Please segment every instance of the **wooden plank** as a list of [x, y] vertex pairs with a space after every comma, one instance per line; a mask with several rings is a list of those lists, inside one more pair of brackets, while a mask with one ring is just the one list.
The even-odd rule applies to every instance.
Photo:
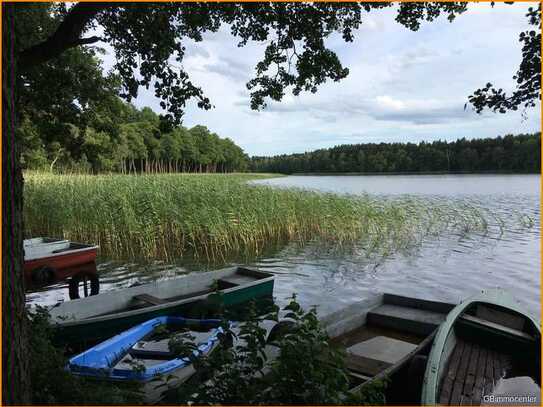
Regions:
[[477, 371], [477, 363], [479, 360], [479, 355], [480, 349], [478, 344], [474, 344], [471, 351], [471, 355], [469, 360], [468, 369], [466, 375], [466, 380], [464, 384], [464, 388], [462, 391], [462, 404], [471, 404], [471, 400], [473, 392], [473, 387], [475, 386], [475, 382]]
[[535, 338], [522, 331], [515, 329], [493, 322], [489, 321], [469, 315], [465, 315], [461, 316], [461, 319], [480, 325], [493, 329], [506, 333], [510, 335], [533, 341]]
[[384, 304], [368, 312], [367, 317], [367, 321], [369, 325], [374, 325], [382, 327], [400, 330], [418, 335], [426, 336], [433, 332], [446, 318], [446, 314], [420, 309], [400, 306], [388, 304]]
[[502, 368], [506, 371], [508, 371], [512, 366], [512, 359], [511, 355], [505, 354], [506, 353], [501, 353], [500, 356]]
[[501, 379], [503, 375], [503, 371], [501, 361], [500, 354], [499, 354], [495, 352], [493, 354], [494, 375], [494, 382], [496, 383]]
[[158, 305], [166, 303], [167, 301], [161, 299], [151, 295], [147, 294], [141, 294], [133, 296], [133, 299], [143, 301], [152, 305]]
[[463, 341], [458, 341], [449, 359], [446, 373], [444, 377], [443, 382], [441, 386], [440, 397], [440, 404], [446, 405], [449, 404], [452, 392], [452, 388], [457, 374], [462, 354], [465, 346]]
[[479, 356], [480, 348], [477, 344], [473, 344], [472, 351], [469, 361], [467, 372], [463, 390], [461, 404], [466, 405], [470, 405], [472, 400], [477, 371], [477, 365]]
[[480, 319], [519, 331], [523, 330], [525, 323], [525, 318], [518, 314], [514, 314], [511, 310], [502, 311], [492, 308], [482, 304], [478, 304], [476, 311], [476, 317], [480, 318]]
[[493, 367], [494, 359], [494, 351], [488, 350], [487, 360], [485, 367], [485, 381], [484, 385], [483, 396], [491, 394], [494, 387], [494, 365]]
[[346, 365], [347, 368], [356, 372], [367, 375], [374, 376], [378, 374], [386, 369], [391, 366], [391, 364], [383, 361], [376, 360], [369, 358], [351, 354], [347, 356]]
[[443, 302], [409, 297], [393, 294], [388, 293], [384, 293], [383, 298], [383, 303], [388, 304], [395, 305], [404, 307], [415, 308], [447, 314], [457, 305]]
[[359, 372], [349, 371], [349, 375], [362, 380], [367, 381], [372, 379], [374, 377], [372, 377], [358, 373]]
[[237, 285], [242, 285], [250, 283], [256, 281], [257, 279], [252, 276], [246, 275], [240, 273], [236, 273], [228, 276], [225, 276], [217, 281], [221, 281]]
[[476, 380], [475, 379], [474, 390], [471, 399], [471, 405], [480, 405], [482, 399], [484, 387], [485, 374], [486, 364], [488, 353], [487, 348], [481, 348], [479, 354], [477, 365]]
[[460, 405], [462, 399], [462, 395], [464, 384], [467, 374], [468, 367], [472, 351], [472, 343], [466, 342], [463, 354], [460, 363], [453, 387], [450, 403], [452, 405]]

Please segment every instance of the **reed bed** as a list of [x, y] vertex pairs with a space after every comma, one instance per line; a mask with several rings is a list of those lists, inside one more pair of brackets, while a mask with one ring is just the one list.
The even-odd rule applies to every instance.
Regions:
[[369, 252], [385, 254], [420, 243], [424, 237], [441, 233], [445, 229], [454, 229], [464, 233], [474, 230], [485, 233], [485, 220], [477, 208], [452, 206], [444, 202], [412, 198], [386, 199], [370, 196], [342, 196], [291, 189], [280, 189], [263, 186], [249, 185], [247, 181], [269, 177], [261, 174], [197, 174], [129, 175], [57, 175], [38, 173], [26, 173], [25, 178], [24, 220], [26, 236], [59, 236], [76, 241], [93, 242], [100, 245], [102, 255], [112, 258], [148, 258], [170, 260], [180, 258], [188, 254], [216, 262], [234, 254], [256, 256], [269, 244], [288, 241], [305, 242], [319, 240], [336, 246], [355, 242]]

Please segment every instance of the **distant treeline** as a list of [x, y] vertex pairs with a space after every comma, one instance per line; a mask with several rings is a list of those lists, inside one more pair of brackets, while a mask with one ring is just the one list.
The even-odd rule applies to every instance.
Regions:
[[250, 164], [250, 170], [256, 172], [273, 172], [289, 174], [300, 172], [310, 173], [315, 172], [323, 173], [330, 172], [360, 172], [369, 173], [392, 172], [511, 172], [540, 173], [540, 133], [534, 134], [508, 135], [503, 137], [467, 140], [463, 138], [453, 142], [436, 141], [431, 143], [423, 142], [418, 144], [410, 143], [390, 143], [343, 145], [301, 154], [282, 155], [271, 157], [253, 157]]
[[83, 172], [92, 173], [111, 172], [130, 173], [201, 172], [229, 172], [247, 170], [248, 158], [241, 148], [228, 138], [221, 138], [204, 127], [199, 125], [189, 129], [180, 126], [176, 127], [156, 114], [148, 107], [139, 110], [115, 97], [85, 113], [84, 120], [62, 121], [57, 117], [52, 117], [50, 121], [24, 118], [18, 130], [18, 135], [23, 141], [22, 161], [24, 168], [68, 172]]

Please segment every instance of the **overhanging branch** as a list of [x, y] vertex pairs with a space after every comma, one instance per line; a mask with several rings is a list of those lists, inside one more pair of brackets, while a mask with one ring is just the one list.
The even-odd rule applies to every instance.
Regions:
[[73, 6], [55, 32], [48, 38], [44, 41], [33, 46], [19, 53], [17, 62], [20, 69], [28, 68], [47, 61], [58, 56], [67, 49], [80, 45], [90, 44], [99, 41], [100, 37], [95, 36], [86, 38], [80, 38], [87, 26], [96, 16], [101, 11], [107, 7], [113, 6], [107, 3], [84, 3], [78, 3]]
[[102, 38], [97, 36], [91, 36], [93, 37], [81, 38], [79, 39], [73, 43], [73, 46], [86, 45], [94, 43], [99, 41], [103, 39]]

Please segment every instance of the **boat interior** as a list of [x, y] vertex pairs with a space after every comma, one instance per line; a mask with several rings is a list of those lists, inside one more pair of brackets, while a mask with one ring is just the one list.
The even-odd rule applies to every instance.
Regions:
[[63, 315], [73, 315], [80, 319], [111, 315], [134, 310], [191, 299], [197, 299], [201, 296], [203, 301], [207, 295], [227, 289], [236, 287], [270, 277], [270, 274], [240, 267], [202, 273], [193, 273], [190, 278], [184, 277], [131, 287], [120, 291], [104, 293], [96, 296], [87, 297], [83, 300], [69, 301], [56, 308], [51, 308], [51, 315], [60, 320]]
[[252, 270], [239, 267], [235, 272], [221, 277], [208, 283], [207, 286], [200, 290], [178, 295], [169, 296], [161, 298], [147, 293], [140, 294], [133, 296], [126, 309], [127, 310], [133, 310], [163, 304], [175, 302], [199, 296], [203, 296], [229, 289], [253, 282], [262, 278], [268, 277], [268, 275]]
[[208, 341], [211, 333], [218, 325], [196, 326], [195, 325], [188, 327], [168, 324], [166, 325], [160, 325], [158, 329], [150, 333], [134, 344], [118, 361], [114, 363], [113, 367], [117, 369], [124, 369], [129, 370], [137, 366], [148, 368], [162, 363], [166, 360], [174, 359], [179, 356], [172, 349], [170, 345], [173, 341], [180, 343], [188, 340], [197, 346], [199, 346]]
[[43, 237], [39, 237], [37, 238], [25, 239], [24, 242], [24, 247], [31, 246], [41, 245], [46, 244], [52, 244], [60, 242], [66, 242], [67, 240], [60, 239], [56, 238]]
[[[333, 343], [345, 348], [347, 355], [346, 362], [349, 373], [352, 393], [361, 389], [367, 382], [380, 378], [389, 377], [400, 372], [415, 355], [429, 352], [432, 340], [438, 327], [445, 319], [449, 311], [454, 307], [450, 304], [414, 299], [388, 294], [384, 294], [382, 303], [367, 313], [365, 323], [357, 328], [334, 339]], [[407, 401], [405, 392], [403, 402]]]
[[31, 260], [49, 256], [52, 255], [75, 250], [94, 247], [93, 245], [72, 242], [68, 240], [48, 238], [34, 238], [32, 239], [28, 239], [24, 241], [25, 260]]
[[523, 315], [509, 309], [486, 303], [477, 302], [472, 304], [459, 316], [445, 345], [446, 354], [440, 367], [439, 403], [445, 405], [484, 405], [484, 396], [504, 394], [533, 395], [540, 397], [541, 367], [541, 358], [540, 335], [538, 330], [530, 319]]

